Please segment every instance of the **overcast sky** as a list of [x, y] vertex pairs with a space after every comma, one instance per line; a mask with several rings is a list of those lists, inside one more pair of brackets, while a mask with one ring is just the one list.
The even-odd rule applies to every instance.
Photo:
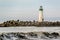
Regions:
[[43, 15], [44, 13], [44, 19], [50, 21], [51, 20], [55, 20], [53, 21], [58, 20], [60, 20], [60, 0], [0, 0], [0, 22], [6, 21], [9, 20], [14, 20], [12, 19], [17, 20], [17, 19], [22, 20], [38, 20], [38, 18], [39, 10], [38, 10], [41, 5], [43, 6], [44, 11]]

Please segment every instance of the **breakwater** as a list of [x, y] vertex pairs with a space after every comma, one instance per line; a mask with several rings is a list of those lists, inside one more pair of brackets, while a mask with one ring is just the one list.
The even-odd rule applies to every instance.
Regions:
[[50, 27], [53, 26], [60, 26], [60, 22], [59, 21], [53, 22], [44, 21], [44, 22], [32, 21], [22, 21], [16, 20], [18, 21], [11, 20], [9, 21], [7, 21], [0, 24], [0, 27], [4, 27], [13, 26], [17, 27], [15, 26], [31, 26], [42, 27], [47, 26], [45, 27], [50, 26]]

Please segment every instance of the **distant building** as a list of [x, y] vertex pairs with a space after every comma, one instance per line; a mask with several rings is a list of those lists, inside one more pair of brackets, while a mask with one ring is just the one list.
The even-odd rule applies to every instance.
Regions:
[[44, 21], [43, 14], [43, 10], [42, 6], [40, 6], [39, 11], [39, 15], [38, 22], [43, 22]]

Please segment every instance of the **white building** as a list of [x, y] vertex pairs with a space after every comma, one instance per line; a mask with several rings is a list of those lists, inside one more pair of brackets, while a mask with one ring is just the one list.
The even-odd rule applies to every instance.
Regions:
[[39, 11], [39, 15], [38, 22], [43, 22], [44, 21], [43, 14], [43, 10], [42, 6], [40, 6]]

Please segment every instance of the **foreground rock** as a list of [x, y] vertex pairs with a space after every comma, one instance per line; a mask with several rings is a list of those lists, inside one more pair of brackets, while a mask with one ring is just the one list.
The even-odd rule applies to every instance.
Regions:
[[48, 37], [49, 38], [55, 38], [59, 37], [59, 33], [54, 32], [50, 34], [51, 33], [45, 32], [43, 32], [44, 36]]
[[[30, 33], [2, 33], [2, 34], [0, 34], [0, 40], [45, 40], [46, 39], [47, 40], [57, 39], [58, 37], [60, 37], [59, 33], [53, 32], [54, 33], [42, 32], [42, 34], [39, 34], [34, 32], [30, 32]], [[43, 34], [43, 35], [42, 35]]]

